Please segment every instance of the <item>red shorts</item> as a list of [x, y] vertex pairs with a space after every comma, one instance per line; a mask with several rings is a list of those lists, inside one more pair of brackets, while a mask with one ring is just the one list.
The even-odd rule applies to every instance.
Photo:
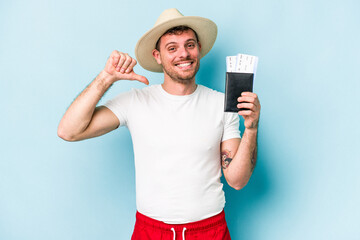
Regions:
[[202, 239], [211, 240], [231, 240], [229, 232], [225, 218], [225, 214], [223, 210], [222, 212], [212, 217], [202, 220], [195, 222], [183, 224], [167, 224], [163, 222], [150, 218], [138, 212], [136, 214], [136, 221], [133, 234], [131, 240], [198, 240]]

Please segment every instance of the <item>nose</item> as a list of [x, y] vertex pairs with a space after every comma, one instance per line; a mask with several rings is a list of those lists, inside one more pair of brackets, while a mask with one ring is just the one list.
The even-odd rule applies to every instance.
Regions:
[[190, 56], [190, 54], [187, 48], [186, 47], [182, 47], [178, 50], [179, 54], [180, 59], [181, 58], [185, 58], [185, 59]]

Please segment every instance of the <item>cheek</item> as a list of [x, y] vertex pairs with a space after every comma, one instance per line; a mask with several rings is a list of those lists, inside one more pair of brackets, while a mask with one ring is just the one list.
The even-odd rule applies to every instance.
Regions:
[[171, 64], [172, 60], [171, 56], [169, 55], [165, 56], [161, 56], [161, 59], [160, 59], [163, 64], [167, 64], [167, 65]]
[[199, 58], [200, 58], [200, 54], [201, 55], [199, 50], [198, 48], [195, 52], [196, 57]]

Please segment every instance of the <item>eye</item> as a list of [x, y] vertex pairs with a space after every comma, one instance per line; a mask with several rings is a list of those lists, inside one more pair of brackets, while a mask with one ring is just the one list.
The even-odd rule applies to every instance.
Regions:
[[194, 48], [195, 47], [195, 43], [190, 43], [186, 46], [188, 46], [188, 48]]
[[169, 46], [171, 47], [168, 47], [168, 51], [173, 52], [177, 49], [173, 46]]

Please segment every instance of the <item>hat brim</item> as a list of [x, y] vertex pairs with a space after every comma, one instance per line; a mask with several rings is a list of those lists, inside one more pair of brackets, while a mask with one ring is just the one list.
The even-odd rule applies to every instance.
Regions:
[[135, 48], [135, 52], [136, 58], [139, 64], [145, 69], [154, 72], [163, 72], [162, 65], [158, 64], [152, 54], [152, 52], [155, 48], [156, 43], [161, 36], [168, 30], [171, 28], [182, 25], [187, 26], [194, 30], [197, 34], [201, 44], [200, 57], [204, 57], [211, 49], [215, 42], [217, 35], [217, 27], [215, 23], [209, 19], [196, 16], [180, 16], [182, 17], [175, 18], [160, 24], [151, 29], [142, 36], [137, 43]]

